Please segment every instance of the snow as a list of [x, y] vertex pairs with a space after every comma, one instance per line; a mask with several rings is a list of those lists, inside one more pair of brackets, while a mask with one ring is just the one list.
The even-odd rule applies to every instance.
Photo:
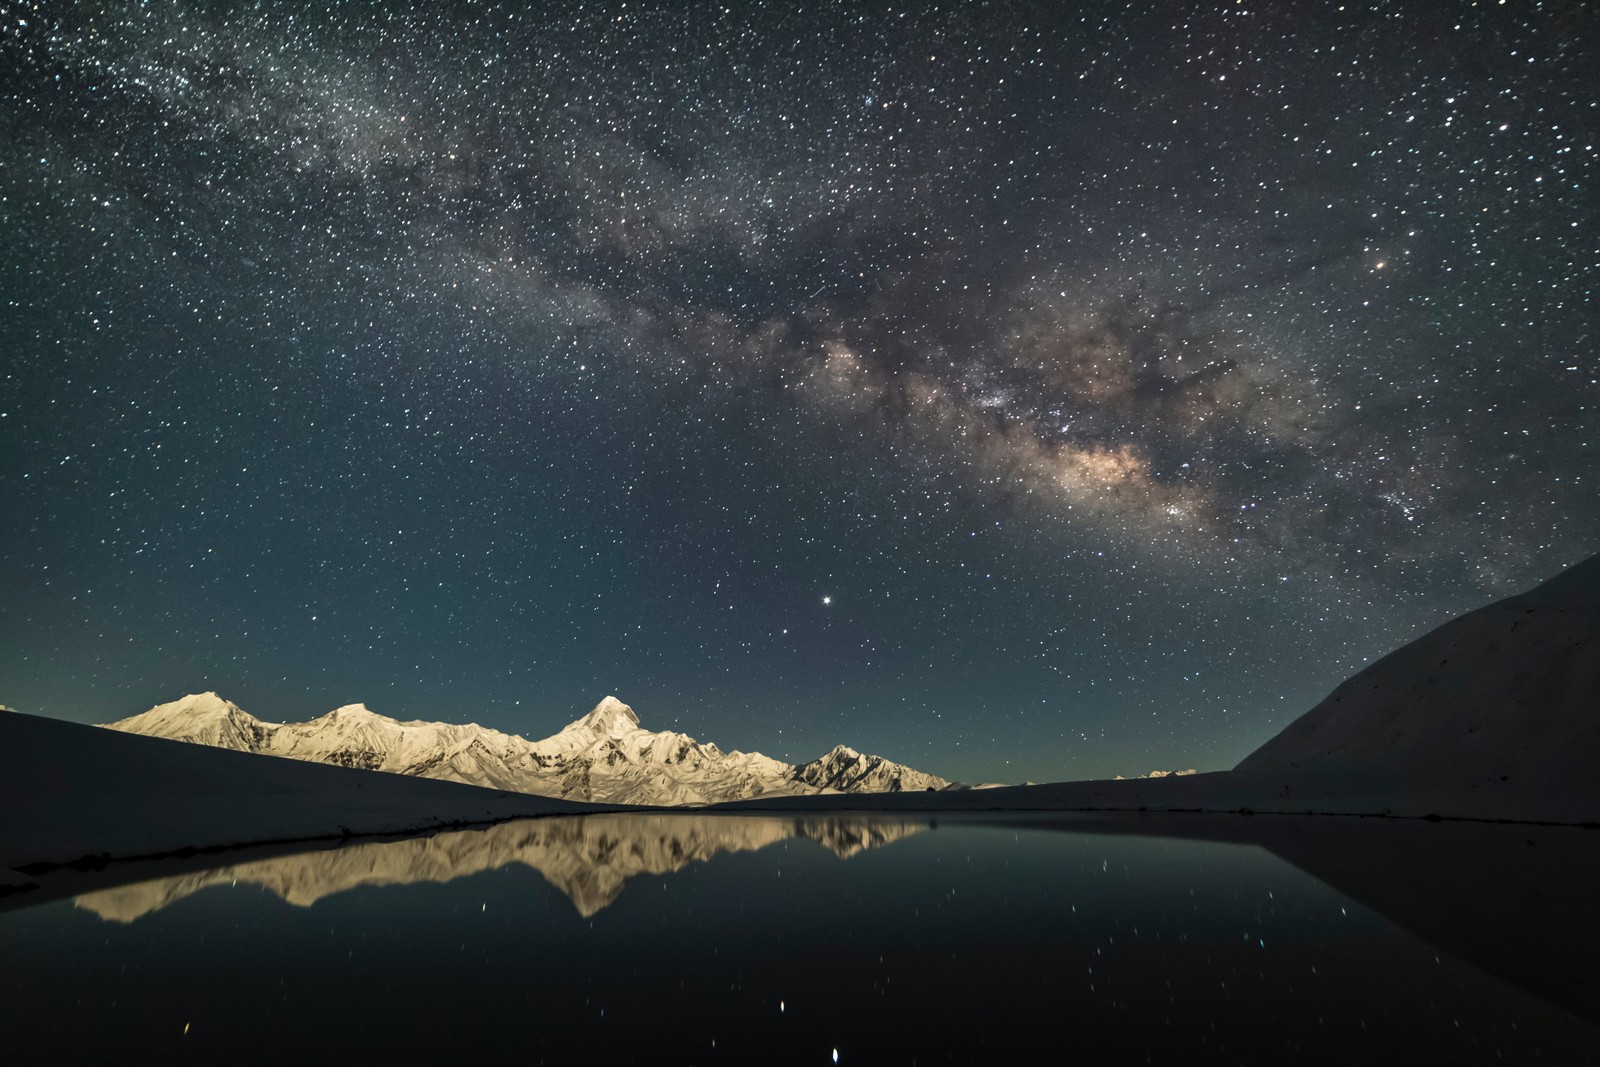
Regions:
[[[591, 806], [398, 775], [373, 773], [240, 753], [15, 713], [0, 717], [0, 869], [35, 863], [68, 863], [92, 855], [130, 856], [270, 841], [426, 829], [462, 823], [604, 810]], [[205, 721], [203, 730], [249, 727], [250, 720], [233, 720], [237, 709], [209, 693], [187, 699], [222, 715]], [[147, 712], [175, 715], [172, 704]], [[0, 883], [15, 881], [0, 871]]]
[[646, 731], [633, 709], [611, 694], [550, 738], [535, 742], [473, 724], [460, 725], [423, 721], [399, 722], [354, 703], [304, 723], [275, 724], [261, 721], [213, 692], [189, 696], [108, 725], [111, 729], [270, 755], [432, 778], [572, 800], [644, 805], [697, 805], [758, 796], [951, 787], [950, 782], [841, 745], [820, 759], [797, 767], [756, 753], [724, 752], [716, 746], [673, 731]]
[[[1452, 620], [1364, 669], [1228, 772], [905, 795], [826, 797], [801, 802], [809, 810], [1179, 810], [1323, 813], [1527, 821], [1569, 824], [1600, 823], [1600, 556], [1595, 556], [1525, 594], [1503, 600]], [[795, 803], [772, 797], [758, 806], [788, 811]]]
[[838, 745], [823, 757], [795, 768], [794, 779], [823, 791], [853, 793], [924, 792], [951, 788], [951, 782], [896, 764], [877, 756], [865, 755], [843, 745]]
[[1239, 764], [1239, 772], [1366, 778], [1378, 783], [1432, 784], [1493, 795], [1527, 789], [1548, 793], [1593, 793], [1600, 747], [1600, 559], [1597, 555], [1527, 593], [1494, 603], [1447, 623], [1364, 669]]
[[[1357, 674], [1228, 773], [955, 790], [942, 780], [842, 746], [799, 768], [753, 753], [726, 753], [680, 734], [647, 732], [629, 707], [611, 697], [553, 737], [537, 743], [477, 726], [397, 721], [351, 704], [305, 724], [264, 723], [214, 693], [193, 694], [102, 730], [13, 712], [0, 716], [0, 865], [70, 862], [91, 854], [133, 855], [278, 840], [414, 830], [458, 823], [595, 810], [557, 799], [512, 792], [530, 781], [569, 797], [681, 804], [740, 797], [741, 805], [819, 817], [835, 811], [890, 812], [1064, 810], [1309, 812], [1584, 823], [1600, 821], [1600, 561], [1597, 556], [1528, 593], [1490, 605], [1444, 625]], [[406, 773], [384, 774], [320, 765], [327, 762]], [[458, 784], [462, 778], [494, 786], [499, 792]], [[186, 745], [137, 733], [161, 733]]]
[[[1194, 768], [1187, 769], [1157, 769], [1144, 774], [1131, 776], [1136, 779], [1151, 779], [1178, 776], [1194, 775], [1200, 772]], [[1128, 780], [1128, 776], [1116, 775], [1114, 780]]]

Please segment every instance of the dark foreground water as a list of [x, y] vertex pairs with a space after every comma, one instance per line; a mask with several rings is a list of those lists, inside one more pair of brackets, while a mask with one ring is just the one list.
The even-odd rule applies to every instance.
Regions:
[[[1600, 1062], [1584, 959], [1519, 960], [1503, 936], [1450, 927], [1483, 924], [1472, 898], [1428, 902], [1459, 879], [1444, 871], [1441, 890], [1406, 882], [1385, 898], [1383, 875], [1419, 852], [1415, 843], [1345, 836], [1317, 853], [1379, 902], [1398, 900], [1391, 918], [1259, 844], [1124, 834], [1111, 822], [661, 815], [549, 820], [260, 859], [104, 888], [0, 915], [0, 1007], [6, 1063], [174, 1059], [219, 1062], [483, 1060], [528, 1063], [1357, 1063]], [[1579, 837], [1509, 839], [1503, 832], [1494, 847], [1547, 858]], [[1499, 898], [1501, 885], [1480, 906], [1501, 917], [1561, 903]], [[1588, 914], [1569, 916], [1579, 937], [1593, 937]], [[1553, 928], [1548, 914], [1531, 918], [1535, 931]]]

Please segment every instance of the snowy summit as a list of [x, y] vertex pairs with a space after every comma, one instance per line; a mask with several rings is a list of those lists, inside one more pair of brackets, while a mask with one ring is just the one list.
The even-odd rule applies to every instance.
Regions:
[[539, 742], [476, 725], [398, 720], [372, 712], [362, 704], [346, 705], [308, 722], [277, 724], [260, 720], [214, 692], [191, 695], [108, 725], [109, 729], [260, 754], [438, 779], [569, 800], [649, 805], [693, 805], [777, 795], [945, 790], [952, 782], [841, 745], [818, 759], [797, 767], [758, 753], [728, 752], [677, 732], [645, 730], [631, 707], [609, 694], [586, 715]]

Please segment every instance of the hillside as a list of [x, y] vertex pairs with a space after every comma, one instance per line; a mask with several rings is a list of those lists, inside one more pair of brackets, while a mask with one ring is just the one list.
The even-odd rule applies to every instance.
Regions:
[[1240, 774], [1303, 777], [1308, 780], [1369, 780], [1375, 786], [1436, 787], [1491, 796], [1535, 790], [1549, 795], [1593, 793], [1600, 754], [1600, 558], [1586, 560], [1528, 592], [1493, 603], [1450, 621], [1368, 666], [1238, 764]]
[[[463, 823], [603, 810], [592, 806], [397, 775], [371, 773], [187, 745], [12, 712], [0, 714], [0, 869], [38, 863], [66, 863], [105, 853], [115, 857], [273, 841], [421, 830]], [[19, 880], [1, 869], [0, 885]]]

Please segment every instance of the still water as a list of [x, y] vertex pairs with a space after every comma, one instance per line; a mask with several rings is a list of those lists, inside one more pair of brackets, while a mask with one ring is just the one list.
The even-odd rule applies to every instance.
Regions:
[[[1563, 976], [1561, 959], [1496, 970], [1468, 930], [1455, 942], [1429, 927], [1462, 903], [1416, 904], [1417, 886], [1365, 899], [1401, 901], [1388, 916], [1259, 844], [1126, 833], [1120, 825], [1033, 819], [623, 815], [516, 822], [491, 828], [250, 859], [100, 888], [0, 914], [0, 1008], [8, 1063], [164, 1058], [209, 1062], [469, 1058], [555, 1063], [765, 1062], [815, 1064], [1058, 1062], [1399, 1063], [1598, 1062], [1600, 1035], [1579, 986], [1593, 975]], [[1379, 857], [1356, 882], [1389, 868], [1380, 839], [1348, 837], [1321, 853], [1346, 872], [1349, 856]], [[1548, 858], [1553, 846], [1530, 838], [1516, 847]], [[1488, 900], [1492, 915], [1517, 911], [1517, 900]]]

